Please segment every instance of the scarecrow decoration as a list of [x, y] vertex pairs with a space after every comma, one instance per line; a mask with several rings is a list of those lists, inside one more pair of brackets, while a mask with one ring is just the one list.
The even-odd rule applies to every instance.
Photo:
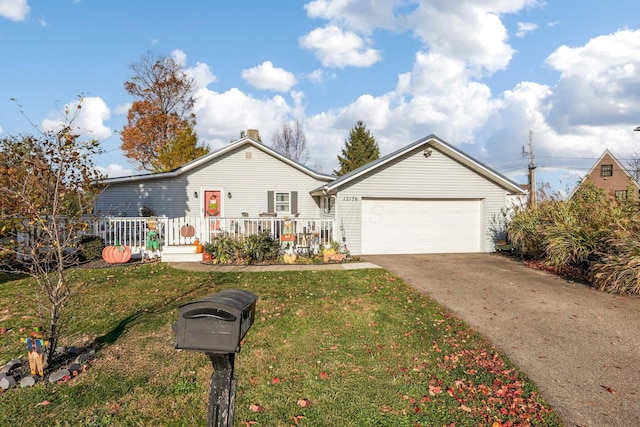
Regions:
[[28, 356], [31, 374], [36, 376], [36, 372], [40, 377], [44, 377], [44, 369], [46, 366], [46, 349], [48, 342], [43, 340], [42, 332], [40, 327], [37, 327], [31, 332], [29, 337], [23, 340], [27, 344]]
[[145, 246], [146, 249], [154, 252], [154, 255], [156, 258], [155, 252], [160, 249], [160, 244], [159, 233], [157, 229], [158, 224], [156, 218], [152, 216], [148, 218], [146, 223], [147, 227], [146, 233]]

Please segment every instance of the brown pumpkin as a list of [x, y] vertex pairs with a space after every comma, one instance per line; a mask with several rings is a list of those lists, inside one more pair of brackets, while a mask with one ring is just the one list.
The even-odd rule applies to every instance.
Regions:
[[195, 234], [195, 230], [193, 226], [186, 224], [181, 227], [181, 231], [180, 232], [182, 237], [188, 237], [186, 238], [193, 237]]
[[112, 264], [127, 263], [131, 258], [131, 250], [128, 246], [120, 245], [116, 245], [112, 246], [107, 246], [103, 249], [102, 254], [103, 259], [108, 263]]

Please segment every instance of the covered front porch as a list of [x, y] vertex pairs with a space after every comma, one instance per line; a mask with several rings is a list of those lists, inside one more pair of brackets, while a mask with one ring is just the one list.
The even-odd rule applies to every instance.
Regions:
[[107, 245], [125, 245], [131, 248], [132, 254], [136, 254], [143, 258], [160, 258], [166, 262], [189, 261], [200, 261], [203, 257], [195, 252], [194, 241], [206, 244], [217, 238], [224, 236], [242, 241], [249, 236], [266, 231], [275, 239], [280, 240], [285, 247], [300, 254], [314, 254], [319, 252], [322, 246], [338, 240], [333, 218], [311, 218], [267, 216], [251, 217], [246, 216], [236, 217], [201, 217], [191, 216], [176, 218], [161, 217], [102, 217], [93, 222], [93, 234], [101, 237]]

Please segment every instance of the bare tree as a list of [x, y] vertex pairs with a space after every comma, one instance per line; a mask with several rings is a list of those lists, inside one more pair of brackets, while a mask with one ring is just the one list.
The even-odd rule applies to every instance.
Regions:
[[272, 138], [272, 148], [276, 151], [286, 156], [299, 163], [305, 163], [308, 159], [309, 156], [307, 146], [306, 137], [302, 125], [298, 119], [292, 126], [289, 122], [283, 121], [280, 129], [276, 131]]
[[626, 163], [629, 172], [636, 182], [640, 183], [640, 151], [634, 151], [631, 158], [627, 159]]
[[73, 283], [65, 269], [75, 262], [78, 249], [78, 237], [84, 233], [88, 226], [86, 214], [92, 211], [96, 185], [103, 178], [93, 165], [93, 157], [101, 152], [98, 142], [94, 140], [83, 140], [73, 125], [82, 107], [82, 97], [76, 105], [66, 107], [64, 118], [56, 129], [39, 132], [32, 136], [16, 136], [0, 139], [0, 239], [3, 243], [0, 261], [0, 271], [26, 273], [34, 278], [38, 291], [38, 315], [48, 327], [49, 355], [53, 354], [62, 330], [64, 309], [73, 295]]

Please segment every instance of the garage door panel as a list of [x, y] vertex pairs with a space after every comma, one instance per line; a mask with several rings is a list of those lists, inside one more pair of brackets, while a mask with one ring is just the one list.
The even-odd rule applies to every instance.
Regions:
[[439, 253], [480, 252], [481, 211], [481, 202], [477, 200], [428, 200], [366, 199], [362, 202], [362, 254]]

